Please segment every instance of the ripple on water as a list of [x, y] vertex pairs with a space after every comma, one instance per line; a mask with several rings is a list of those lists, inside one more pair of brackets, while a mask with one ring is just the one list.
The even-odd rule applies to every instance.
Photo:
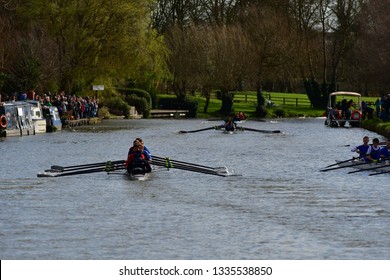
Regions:
[[[213, 130], [187, 134], [177, 134], [179, 130], [200, 129], [211, 125], [200, 120], [123, 120], [107, 121], [93, 127], [79, 127], [71, 131], [2, 140], [0, 147], [4, 163], [0, 177], [0, 206], [7, 211], [0, 211], [0, 258], [6, 259], [233, 259], [390, 259], [390, 194], [388, 190], [388, 176], [353, 175], [342, 169], [329, 172], [319, 172], [320, 168], [340, 160], [351, 158], [350, 147], [360, 143], [366, 133], [372, 138], [379, 135], [360, 129], [330, 129], [325, 127], [322, 120], [313, 119], [295, 120], [280, 120], [268, 122], [246, 122], [245, 126], [259, 129], [282, 130], [284, 134], [265, 134], [247, 131], [228, 136]], [[56, 178], [37, 178], [36, 174], [53, 165], [73, 165], [125, 158], [130, 144], [135, 137], [142, 137], [155, 155], [211, 166], [227, 166], [242, 176], [220, 177], [172, 169], [155, 172], [147, 182], [128, 181], [122, 176], [102, 173]]]

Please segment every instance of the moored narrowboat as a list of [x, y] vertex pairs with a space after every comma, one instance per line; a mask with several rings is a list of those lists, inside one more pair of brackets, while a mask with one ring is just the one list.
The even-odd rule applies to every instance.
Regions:
[[3, 103], [5, 120], [6, 125], [5, 130], [5, 136], [16, 136], [35, 135], [35, 130], [34, 125], [31, 114], [31, 104], [26, 102], [18, 101], [16, 102], [7, 102]]

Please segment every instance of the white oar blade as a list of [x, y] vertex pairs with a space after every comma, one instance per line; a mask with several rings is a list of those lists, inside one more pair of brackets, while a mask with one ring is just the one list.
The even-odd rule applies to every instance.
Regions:
[[44, 173], [39, 173], [38, 172], [37, 177], [57, 177], [59, 173], [60, 174], [59, 172], [54, 173], [46, 172], [42, 172]]

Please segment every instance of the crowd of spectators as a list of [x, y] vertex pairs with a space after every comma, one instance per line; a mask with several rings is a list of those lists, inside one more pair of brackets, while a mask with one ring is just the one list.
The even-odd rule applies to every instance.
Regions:
[[390, 116], [390, 94], [389, 94], [382, 96], [381, 99], [377, 99], [375, 103], [375, 109], [377, 117], [383, 120], [384, 121], [388, 121]]
[[10, 101], [16, 101], [35, 100], [40, 102], [43, 107], [54, 106], [58, 108], [58, 111], [61, 118], [65, 118], [76, 119], [85, 118], [96, 117], [98, 112], [98, 100], [94, 97], [84, 97], [73, 95], [66, 95], [63, 90], [59, 93], [51, 94], [52, 93], [44, 94], [36, 94], [34, 90], [27, 92], [22, 92], [11, 96]]

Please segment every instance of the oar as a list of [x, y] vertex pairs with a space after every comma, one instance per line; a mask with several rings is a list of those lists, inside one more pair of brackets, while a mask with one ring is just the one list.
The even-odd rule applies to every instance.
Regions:
[[56, 168], [45, 170], [45, 172], [63, 172], [72, 171], [81, 170], [100, 167], [107, 167], [115, 165], [122, 165], [126, 162], [123, 160], [119, 160], [121, 161], [108, 161], [104, 164], [92, 164], [78, 167], [68, 168], [59, 169], [58, 166], [51, 166]]
[[226, 167], [211, 167], [203, 165], [196, 164], [187, 162], [181, 161], [176, 160], [165, 157], [166, 158], [155, 156], [153, 156], [153, 160], [160, 160], [166, 162], [167, 164], [171, 163], [176, 164], [181, 164], [195, 167], [199, 167], [206, 168], [214, 170], [220, 169], [224, 169]]
[[383, 174], [390, 173], [390, 170], [387, 170], [385, 171], [374, 173], [369, 174], [369, 176], [373, 176]]
[[201, 165], [195, 164], [179, 161], [172, 160], [168, 158], [163, 158], [154, 156], [154, 161], [153, 159], [152, 164], [168, 168], [175, 168], [180, 169], [197, 172], [204, 173], [202, 172], [207, 172], [207, 174], [210, 174], [210, 172], [215, 175], [217, 172], [217, 175], [221, 176], [222, 174], [227, 175], [232, 175], [227, 168], [228, 167], [212, 167]]
[[[348, 172], [348, 174], [355, 173], [359, 172], [368, 171], [374, 170], [387, 167], [390, 167], [390, 165], [384, 164], [379, 164], [373, 167], [366, 168], [352, 171]], [[371, 161], [370, 163], [372, 163]]]
[[105, 167], [94, 168], [90, 169], [80, 170], [72, 171], [66, 172], [68, 171], [63, 172], [47, 173], [46, 172], [37, 174], [37, 177], [57, 177], [66, 176], [77, 175], [93, 173], [102, 172], [110, 172], [116, 170], [125, 169], [125, 167], [123, 166], [114, 166], [109, 169]]
[[[232, 174], [225, 172], [227, 173], [224, 173], [207, 169], [199, 168], [193, 168], [188, 166], [180, 165], [173, 165], [173, 166], [169, 168], [174, 168], [189, 171], [206, 174], [220, 176], [226, 177], [227, 176], [232, 175]], [[153, 164], [165, 167], [165, 163], [161, 162], [154, 162]]]
[[323, 168], [328, 168], [334, 166], [344, 163], [351, 161], [358, 158], [354, 157], [351, 159], [350, 159], [343, 161], [338, 162], [334, 164], [329, 165]]
[[265, 133], [281, 133], [281, 131], [279, 130], [262, 130], [256, 129], [245, 127], [238, 127], [236, 128], [244, 131], [245, 130], [258, 132]]
[[164, 162], [160, 162], [162, 161], [158, 162], [153, 162], [152, 164], [170, 169], [170, 168], [186, 170], [195, 172], [211, 174], [215, 174], [220, 175], [222, 174], [229, 175], [229, 172], [227, 168], [216, 169], [212, 169], [196, 167], [192, 167], [187, 165], [177, 164], [171, 164], [167, 166], [168, 165]]
[[67, 169], [70, 170], [74, 170], [79, 168], [82, 169], [90, 167], [93, 167], [104, 166], [110, 163], [118, 164], [122, 164], [125, 163], [125, 160], [117, 160], [115, 161], [108, 161], [96, 163], [88, 164], [77, 165], [71, 166], [56, 166], [58, 165], [51, 166], [51, 169], [54, 169], [64, 171]]
[[206, 128], [196, 130], [188, 131], [179, 131], [179, 133], [193, 133], [203, 131], [214, 129], [218, 129], [222, 127], [223, 126], [214, 126]]
[[344, 166], [340, 166], [332, 168], [322, 169], [319, 171], [324, 172], [334, 170], [340, 169], [344, 168], [357, 166], [365, 164], [367, 164], [367, 162], [361, 162], [363, 163], [358, 163]]

